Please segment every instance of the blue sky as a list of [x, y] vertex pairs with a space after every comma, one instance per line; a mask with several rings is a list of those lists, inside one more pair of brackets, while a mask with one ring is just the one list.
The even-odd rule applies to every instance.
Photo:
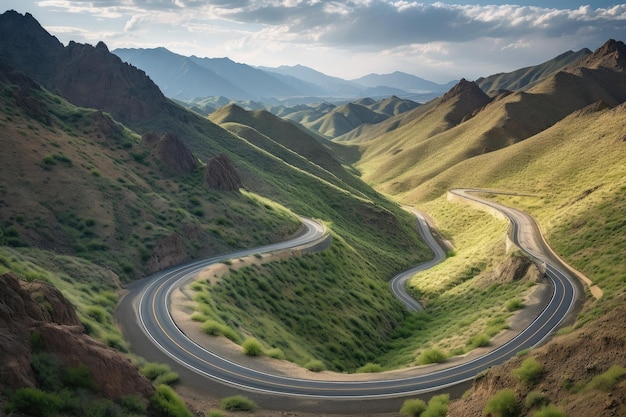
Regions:
[[112, 49], [123, 47], [152, 48], [162, 46], [180, 54], [207, 57], [225, 57], [252, 65], [274, 66], [303, 64], [328, 74], [350, 79], [371, 73], [388, 73], [399, 70], [441, 83], [462, 77], [472, 79], [540, 63], [568, 50], [595, 49], [610, 38], [626, 40], [626, 4], [604, 1], [460, 1], [425, 2], [406, 0], [209, 0], [2, 0], [3, 9], [30, 13], [52, 34], [65, 44], [71, 40], [95, 45], [101, 39]]

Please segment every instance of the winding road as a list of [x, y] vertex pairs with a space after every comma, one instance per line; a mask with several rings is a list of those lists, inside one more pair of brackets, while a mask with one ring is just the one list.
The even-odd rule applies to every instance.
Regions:
[[[566, 273], [567, 268], [551, 255], [533, 219], [523, 212], [492, 202], [481, 199], [471, 194], [482, 190], [451, 190], [455, 195], [478, 203], [487, 205], [508, 217], [512, 224], [511, 238], [534, 258], [545, 264], [547, 277], [553, 287], [552, 296], [546, 307], [527, 328], [505, 344], [477, 358], [426, 374], [394, 379], [383, 379], [364, 381], [334, 381], [294, 378], [258, 371], [226, 359], [205, 349], [186, 336], [176, 325], [170, 312], [170, 301], [172, 292], [189, 282], [197, 272], [211, 264], [258, 253], [268, 252], [306, 245], [314, 245], [326, 239], [324, 227], [310, 220], [302, 219], [307, 231], [299, 237], [286, 242], [232, 253], [175, 267], [154, 275], [138, 283], [124, 299], [123, 303], [132, 303], [143, 335], [155, 346], [178, 363], [200, 375], [240, 388], [260, 392], [299, 397], [345, 399], [390, 398], [429, 392], [453, 386], [472, 379], [479, 373], [512, 357], [521, 350], [535, 346], [545, 340], [571, 311], [578, 294], [575, 279]], [[407, 279], [425, 265], [421, 265], [393, 278], [392, 285], [394, 292], [409, 309], [420, 309], [419, 304], [410, 298], [404, 288]], [[425, 239], [435, 254], [435, 258], [426, 264], [431, 265], [437, 260], [443, 259], [445, 255], [432, 236], [424, 219], [418, 215], [418, 224]]]

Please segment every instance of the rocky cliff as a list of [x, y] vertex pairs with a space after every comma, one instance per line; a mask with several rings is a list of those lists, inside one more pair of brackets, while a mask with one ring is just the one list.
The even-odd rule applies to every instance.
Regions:
[[45, 352], [56, 358], [66, 367], [75, 367], [82, 365], [87, 367], [99, 392], [106, 397], [116, 399], [133, 393], [147, 397], [153, 392], [153, 387], [147, 379], [140, 375], [137, 368], [127, 358], [100, 342], [86, 335], [73, 307], [56, 288], [42, 282], [24, 282], [11, 272], [0, 275], [0, 350], [2, 357], [0, 364], [0, 391], [36, 386], [36, 378], [31, 366], [33, 354], [33, 345], [32, 340], [36, 336]]

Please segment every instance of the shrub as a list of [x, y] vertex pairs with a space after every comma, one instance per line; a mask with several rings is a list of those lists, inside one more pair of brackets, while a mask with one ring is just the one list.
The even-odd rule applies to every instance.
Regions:
[[567, 417], [566, 413], [564, 411], [557, 407], [553, 405], [549, 405], [542, 408], [542, 409], [537, 412], [533, 414], [533, 417]]
[[57, 359], [48, 354], [43, 352], [33, 354], [31, 366], [35, 374], [36, 380], [39, 387], [46, 391], [57, 391], [61, 389], [62, 385], [62, 365]]
[[253, 338], [249, 338], [244, 341], [242, 345], [244, 353], [249, 356], [259, 356], [263, 354], [263, 349], [259, 341]]
[[81, 410], [86, 415], [90, 417], [122, 417], [123, 413], [121, 407], [110, 400], [106, 399], [99, 399], [91, 402], [86, 406], [86, 410]]
[[96, 385], [91, 375], [91, 371], [85, 364], [81, 364], [76, 367], [67, 368], [64, 372], [62, 379], [65, 386], [73, 388], [78, 388], [95, 389]]
[[548, 405], [549, 399], [544, 395], [536, 391], [532, 391], [527, 394], [525, 402], [525, 406], [530, 409], [544, 406]]
[[408, 399], [404, 401], [404, 402], [400, 410], [400, 414], [404, 416], [413, 417], [419, 417], [427, 408], [426, 404], [423, 400], [419, 399]]
[[104, 338], [104, 342], [110, 347], [119, 351], [123, 353], [128, 353], [129, 350], [127, 342], [118, 335], [116, 334], [107, 334]]
[[48, 393], [35, 388], [28, 387], [19, 389], [15, 391], [5, 409], [10, 413], [20, 413], [33, 416], [41, 416], [45, 417], [57, 414], [62, 406], [62, 401], [57, 395]]
[[434, 363], [439, 363], [443, 362], [447, 359], [447, 355], [442, 351], [438, 349], [434, 348], [421, 353], [416, 360], [418, 365], [424, 365]]
[[543, 370], [542, 366], [535, 358], [531, 357], [523, 361], [522, 365], [518, 368], [512, 371], [512, 375], [518, 378], [523, 384], [527, 386], [531, 386], [537, 383], [542, 375]]
[[381, 365], [373, 363], [367, 363], [367, 364], [357, 369], [357, 373], [373, 373], [380, 372], [383, 370], [382, 369]]
[[285, 359], [286, 357], [283, 351], [279, 348], [275, 348], [268, 350], [266, 353], [267, 356], [274, 359]]
[[490, 340], [488, 336], [484, 334], [473, 335], [468, 341], [467, 344], [470, 349], [473, 349], [481, 347], [485, 347], [490, 345]]
[[[169, 366], [165, 364], [153, 363], [146, 363], [140, 370], [141, 374], [155, 383], [161, 378], [166, 379], [164, 380], [172, 379], [171, 375], [169, 376], [167, 375], [172, 374], [177, 375], [172, 372]], [[176, 381], [178, 378], [176, 375]]]
[[505, 389], [497, 392], [487, 403], [487, 404], [483, 410], [483, 415], [490, 415], [494, 417], [517, 417], [519, 414], [519, 407], [517, 403], [517, 400], [513, 391], [509, 389]]
[[151, 399], [151, 404], [154, 411], [154, 415], [161, 417], [193, 417], [193, 415], [187, 408], [184, 403], [171, 388], [165, 385], [161, 385], [157, 387], [156, 392]]
[[626, 377], [626, 368], [620, 366], [614, 365], [602, 374], [598, 375], [591, 380], [587, 386], [588, 389], [596, 389], [604, 391], [610, 391], [618, 382]]
[[506, 310], [510, 312], [514, 311], [519, 310], [525, 307], [525, 305], [521, 300], [517, 299], [514, 299], [509, 301], [506, 305]]
[[87, 316], [91, 318], [97, 322], [105, 325], [108, 321], [109, 315], [103, 307], [96, 305], [87, 308], [86, 312]]
[[449, 394], [440, 394], [432, 397], [429, 401], [426, 410], [422, 413], [420, 417], [445, 417], [448, 410], [449, 398]]
[[160, 375], [154, 380], [154, 384], [158, 386], [162, 384], [171, 385], [178, 381], [179, 377], [177, 373], [170, 371]]
[[251, 400], [241, 395], [234, 395], [236, 396], [225, 397], [221, 402], [221, 406], [224, 410], [231, 411], [252, 411], [257, 405]]
[[222, 335], [227, 338], [235, 342], [239, 341], [239, 337], [236, 332], [227, 326], [210, 319], [208, 319], [201, 325], [201, 329], [204, 333], [215, 336]]
[[221, 332], [223, 325], [213, 320], [210, 319], [205, 321], [204, 322], [201, 326], [201, 331], [209, 335], [211, 335], [216, 336], [221, 334]]
[[306, 365], [305, 363], [305, 368], [313, 372], [320, 372], [325, 370], [326, 368], [323, 362], [319, 360], [313, 359], [314, 360], [310, 360]]
[[137, 395], [133, 394], [120, 398], [119, 402], [122, 407], [130, 414], [145, 414], [147, 410], [147, 404], [145, 399]]
[[210, 410], [206, 415], [206, 417], [224, 417], [224, 414], [217, 410]]

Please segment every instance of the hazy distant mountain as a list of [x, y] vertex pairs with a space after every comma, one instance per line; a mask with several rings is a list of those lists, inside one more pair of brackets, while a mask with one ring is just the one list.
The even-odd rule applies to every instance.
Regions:
[[369, 98], [363, 98], [338, 106], [326, 105], [310, 106], [300, 106], [293, 112], [288, 112], [282, 109], [283, 118], [296, 121], [309, 129], [320, 133], [327, 137], [337, 137], [358, 128], [363, 125], [373, 125], [383, 122], [389, 118], [411, 110], [420, 105], [415, 102], [394, 96], [378, 101]]
[[164, 93], [169, 97], [185, 100], [197, 97], [222, 96], [238, 99], [257, 99], [264, 96], [298, 95], [297, 91], [265, 73], [243, 64], [236, 63], [226, 58], [214, 59], [182, 56], [163, 48], [154, 49], [117, 49], [112, 52], [117, 55], [123, 60], [145, 71], [160, 87]]
[[353, 82], [366, 87], [376, 87], [383, 86], [390, 87], [414, 93], [440, 92], [442, 93], [450, 89], [455, 83], [454, 81], [444, 84], [438, 84], [413, 75], [398, 71], [388, 74], [370, 74], [357, 79], [350, 80]]
[[283, 82], [271, 74], [245, 64], [237, 63], [227, 58], [201, 58], [193, 56], [189, 58], [199, 65], [212, 71], [236, 85], [247, 93], [249, 99], [260, 99], [264, 97], [270, 97], [274, 98], [289, 97], [305, 95], [305, 93]]
[[355, 98], [362, 95], [363, 86], [351, 82], [338, 77], [329, 76], [306, 66], [298, 65], [293, 66], [281, 66], [276, 68], [266, 67], [258, 67], [261, 69], [268, 72], [280, 74], [297, 78], [320, 88], [327, 92], [330, 97], [350, 97]]
[[152, 49], [118, 49], [111, 51], [123, 60], [145, 71], [150, 77], [161, 89], [166, 96], [182, 100], [211, 95], [216, 97], [220, 95], [237, 98], [247, 98], [247, 93], [237, 85], [207, 68], [196, 63], [193, 59], [173, 53], [165, 48], [160, 47]]

